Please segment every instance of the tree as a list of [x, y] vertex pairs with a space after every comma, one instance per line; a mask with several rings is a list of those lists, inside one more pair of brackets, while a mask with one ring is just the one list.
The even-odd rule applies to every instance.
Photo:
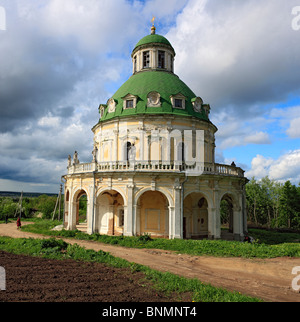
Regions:
[[246, 197], [248, 214], [249, 218], [248, 219], [258, 225], [259, 221], [258, 220], [258, 216], [259, 210], [261, 203], [261, 195], [262, 195], [260, 186], [256, 181], [254, 176], [246, 186]]
[[55, 208], [56, 201], [56, 197], [49, 196], [45, 195], [42, 195], [37, 198], [37, 204], [36, 206], [37, 210], [38, 210], [43, 213], [43, 217], [46, 218], [52, 218], [52, 215]]
[[7, 215], [9, 217], [14, 217], [15, 214], [17, 209], [17, 204], [10, 198], [4, 198], [1, 203], [0, 214], [1, 219], [5, 219], [3, 218]]
[[299, 208], [299, 204], [298, 191], [296, 186], [292, 185], [290, 181], [286, 181], [284, 185], [283, 184], [282, 193], [280, 199], [280, 214], [279, 221], [281, 225], [290, 228], [292, 227], [292, 224], [298, 226], [298, 221], [300, 209]]

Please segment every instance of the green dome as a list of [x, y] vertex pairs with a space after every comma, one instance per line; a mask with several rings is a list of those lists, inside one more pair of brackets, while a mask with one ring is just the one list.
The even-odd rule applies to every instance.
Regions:
[[168, 40], [164, 37], [160, 35], [154, 34], [150, 34], [141, 39], [136, 45], [133, 51], [140, 46], [145, 45], [152, 43], [155, 43], [167, 45], [171, 47], [174, 50], [172, 46]]
[[[192, 103], [196, 96], [192, 90], [182, 81], [175, 74], [162, 71], [145, 71], [143, 72], [137, 73], [130, 77], [119, 89], [112, 97], [116, 103], [116, 107], [115, 112], [109, 113], [107, 107], [100, 121], [101, 122], [112, 119], [116, 117], [121, 117], [145, 114], [157, 114], [178, 115], [190, 117], [193, 116], [205, 120], [209, 120], [204, 111], [200, 112], [195, 112]], [[147, 107], [147, 97], [150, 92], [158, 92], [160, 96], [161, 107]], [[173, 108], [170, 96], [179, 94], [179, 93], [185, 96], [185, 109]], [[123, 109], [123, 98], [129, 94], [133, 95], [137, 97], [136, 108]]]

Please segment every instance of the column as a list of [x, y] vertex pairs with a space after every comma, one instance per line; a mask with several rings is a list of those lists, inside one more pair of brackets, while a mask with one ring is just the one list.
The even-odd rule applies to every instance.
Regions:
[[182, 239], [183, 237], [183, 230], [181, 216], [182, 218], [181, 207], [181, 191], [180, 187], [175, 187], [175, 205], [173, 213], [173, 228], [174, 226], [173, 234], [173, 238]]
[[140, 147], [139, 147], [140, 149], [139, 154], [140, 158], [139, 159], [140, 161], [144, 161], [144, 132], [145, 131], [141, 130], [139, 132], [140, 141], [139, 143]]
[[131, 184], [127, 185], [127, 192], [128, 200], [127, 207], [127, 211], [126, 215], [124, 211], [124, 213], [126, 224], [126, 231], [124, 228], [124, 235], [127, 236], [133, 236], [134, 234], [133, 228], [134, 228], [133, 222], [134, 218], [134, 209], [133, 205], [134, 191], [134, 184]]
[[114, 141], [113, 145], [114, 149], [113, 162], [117, 162], [118, 160], [118, 137], [119, 131], [117, 130], [112, 131], [114, 132]]
[[107, 234], [110, 235], [114, 235], [114, 207], [113, 205], [109, 205], [108, 222], [108, 230]]
[[69, 216], [68, 225], [67, 229], [70, 230], [75, 230], [76, 228], [76, 220], [77, 206], [77, 202], [72, 201], [71, 203], [70, 201], [70, 211]]
[[174, 239], [174, 211], [175, 207], [173, 207], [169, 206], [169, 239]]
[[[210, 227], [209, 228], [211, 235], [212, 238], [216, 239], [220, 239], [221, 237], [221, 220], [220, 205], [221, 205], [219, 189], [219, 185], [218, 181], [215, 181], [214, 184], [213, 193], [214, 207], [212, 207], [212, 222]], [[209, 221], [208, 219], [208, 223], [209, 225]], [[210, 218], [210, 216], [207, 217]]]
[[243, 232], [243, 223], [242, 218], [243, 216], [241, 207], [238, 206], [233, 208], [233, 229], [234, 239], [238, 241], [240, 241], [242, 240], [244, 235]]
[[89, 234], [93, 234], [95, 230], [95, 226], [93, 221], [94, 219], [94, 214], [93, 216], [94, 210], [94, 196], [93, 186], [90, 186], [89, 189], [89, 196], [90, 196], [87, 202], [87, 233]]
[[138, 205], [136, 205], [135, 208], [135, 230], [134, 230], [136, 234], [136, 235], [140, 235], [140, 228], [141, 222], [140, 224], [141, 211], [141, 207]]
[[209, 239], [214, 239], [215, 231], [216, 213], [216, 208], [212, 207], [210, 208], [208, 208], [208, 235]]

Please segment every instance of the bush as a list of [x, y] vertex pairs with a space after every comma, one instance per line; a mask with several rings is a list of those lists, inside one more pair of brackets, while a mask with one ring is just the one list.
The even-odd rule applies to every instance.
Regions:
[[51, 239], [46, 239], [41, 241], [41, 247], [42, 249], [49, 248], [57, 248], [61, 251], [67, 249], [68, 244], [62, 240], [61, 239], [49, 238]]
[[151, 238], [151, 234], [145, 233], [144, 234], [138, 237], [138, 241], [142, 242], [146, 242], [154, 240]]

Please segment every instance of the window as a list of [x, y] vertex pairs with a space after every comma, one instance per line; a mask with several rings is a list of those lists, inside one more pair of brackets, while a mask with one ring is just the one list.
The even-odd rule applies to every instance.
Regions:
[[134, 74], [137, 70], [137, 58], [135, 55], [134, 60]]
[[180, 93], [179, 93], [175, 95], [173, 95], [170, 97], [173, 108], [181, 109], [185, 109], [185, 105], [186, 97]]
[[158, 68], [165, 68], [165, 52], [163, 51], [158, 51]]
[[129, 161], [130, 154], [132, 146], [131, 142], [127, 142], [126, 146], [126, 150], [125, 154], [126, 152], [125, 159], [127, 161]]
[[151, 52], [147, 51], [143, 53], [143, 68], [149, 68], [150, 66], [150, 53]]
[[100, 118], [102, 118], [103, 117], [106, 105], [100, 105], [99, 108]]
[[123, 103], [123, 109], [132, 109], [136, 108], [137, 101], [138, 97], [129, 93], [130, 94], [128, 94], [124, 97], [122, 97]]
[[175, 99], [175, 108], [182, 108], [183, 107], [182, 100], [183, 99]]
[[133, 108], [134, 107], [133, 100], [126, 100], [126, 108]]

